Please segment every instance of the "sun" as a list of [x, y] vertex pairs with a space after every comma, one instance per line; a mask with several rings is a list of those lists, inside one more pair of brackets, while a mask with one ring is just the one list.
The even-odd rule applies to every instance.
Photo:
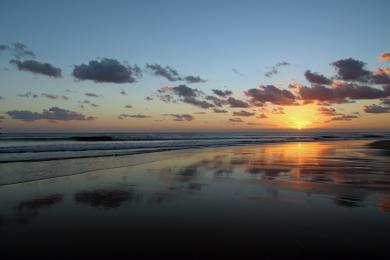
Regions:
[[304, 121], [298, 120], [300, 121], [295, 121], [294, 124], [294, 128], [299, 129], [297, 130], [301, 130], [305, 128], [312, 123], [309, 121]]

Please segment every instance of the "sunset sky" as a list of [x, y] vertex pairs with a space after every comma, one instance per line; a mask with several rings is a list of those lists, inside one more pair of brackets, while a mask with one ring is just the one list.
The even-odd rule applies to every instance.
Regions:
[[275, 129], [390, 129], [390, 36], [388, 29], [390, 22], [390, 1], [149, 1], [54, 1], [13, 1], [2, 0], [0, 6], [0, 124], [4, 132], [23, 131], [120, 131]]

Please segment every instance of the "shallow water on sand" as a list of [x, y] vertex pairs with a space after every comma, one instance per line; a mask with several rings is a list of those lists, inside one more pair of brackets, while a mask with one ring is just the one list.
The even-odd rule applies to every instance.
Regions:
[[[117, 168], [92, 171], [86, 173], [0, 186], [0, 249], [3, 254], [21, 255], [29, 258], [65, 256], [90, 258], [95, 257], [125, 255], [132, 256], [136, 259], [143, 257], [192, 259], [217, 258], [236, 255], [241, 258], [273, 259], [287, 256], [291, 258], [316, 258], [332, 256], [369, 256], [390, 255], [388, 244], [390, 237], [390, 158], [378, 150], [366, 148], [367, 141], [335, 141], [327, 142], [269, 144], [254, 146], [193, 150], [144, 155], [138, 160], [140, 164], [133, 163], [134, 157], [111, 158], [105, 162]], [[65, 160], [56, 163], [72, 163], [74, 168], [78, 167], [78, 160]], [[132, 161], [131, 166], [121, 167], [126, 160]], [[26, 169], [35, 163], [23, 163]], [[88, 159], [90, 164], [102, 159]], [[42, 164], [51, 162], [40, 162], [41, 171], [46, 168]], [[7, 169], [12, 172], [12, 164]]]

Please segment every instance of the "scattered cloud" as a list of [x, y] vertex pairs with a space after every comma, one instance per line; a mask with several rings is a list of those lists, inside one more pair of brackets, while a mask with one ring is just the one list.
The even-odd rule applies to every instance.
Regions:
[[250, 116], [254, 116], [255, 114], [256, 113], [246, 111], [244, 110], [240, 110], [242, 111], [237, 111], [233, 112], [233, 116], [246, 116], [246, 117]]
[[225, 97], [230, 96], [234, 93], [233, 92], [229, 90], [222, 90], [214, 89], [212, 90], [215, 95], [225, 98]]
[[382, 106], [374, 104], [370, 105], [366, 105], [364, 108], [364, 112], [369, 113], [389, 113], [390, 111], [390, 106]]
[[97, 83], [132, 83], [136, 82], [138, 78], [142, 76], [142, 71], [137, 65], [131, 66], [121, 63], [114, 59], [104, 58], [101, 60], [92, 60], [87, 64], [75, 65], [73, 71], [73, 76], [80, 80], [91, 80]]
[[231, 118], [230, 117], [229, 122], [235, 123], [239, 123], [243, 122], [241, 118]]
[[38, 95], [33, 93], [30, 91], [27, 92], [23, 94], [19, 94], [17, 95], [18, 97], [27, 98], [36, 98], [40, 97]]
[[118, 119], [133, 118], [140, 119], [151, 118], [151, 116], [140, 114], [120, 114], [118, 117]]
[[62, 96], [46, 93], [41, 93], [41, 96], [49, 99], [59, 99], [68, 100], [68, 97], [63, 95], [60, 95]]
[[359, 117], [358, 115], [343, 115], [339, 116], [333, 117], [332, 118], [324, 122], [328, 123], [326, 122], [337, 121], [352, 121], [350, 120], [355, 119]]
[[284, 109], [283, 107], [275, 107], [277, 108], [273, 108], [271, 112], [273, 114], [285, 114]]
[[36, 58], [36, 57], [35, 53], [30, 50], [25, 44], [18, 42], [16, 42], [9, 45], [5, 44], [0, 44], [0, 54], [3, 52], [9, 52], [15, 59], [30, 58]]
[[264, 119], [268, 118], [268, 116], [263, 113], [259, 115], [255, 118]]
[[232, 97], [230, 97], [226, 100], [227, 102], [230, 106], [232, 108], [248, 108], [249, 106], [249, 104], [247, 102], [243, 101], [240, 100]]
[[266, 77], [270, 77], [274, 75], [278, 74], [279, 70], [278, 68], [284, 66], [289, 66], [290, 64], [290, 63], [283, 61], [282, 62], [278, 62], [273, 66], [269, 68], [271, 69], [264, 74]]
[[222, 109], [215, 108], [213, 109], [214, 113], [226, 113], [229, 111]]
[[383, 61], [390, 61], [390, 53], [385, 53], [381, 54], [378, 58], [378, 60]]
[[296, 98], [293, 93], [288, 90], [282, 90], [272, 85], [262, 85], [257, 88], [253, 88], [246, 91], [245, 94], [249, 99], [250, 103], [255, 106], [264, 106], [267, 102], [278, 105], [296, 105]]
[[123, 90], [121, 90], [120, 94], [123, 95], [127, 95], [127, 92]]
[[153, 99], [152, 97], [148, 96], [145, 98], [145, 100], [150, 101], [154, 100]]
[[324, 76], [320, 74], [314, 72], [313, 74], [310, 70], [307, 70], [304, 75], [307, 80], [311, 83], [323, 85], [330, 85], [332, 82], [333, 81]]
[[320, 107], [316, 110], [320, 113], [319, 114], [327, 116], [338, 116], [343, 114], [337, 112], [335, 108], [327, 107]]
[[174, 118], [173, 120], [176, 121], [193, 121], [194, 119], [194, 117], [192, 115], [188, 114], [162, 114], [162, 116], [170, 116]]
[[86, 95], [85, 96], [96, 98], [100, 97], [99, 96], [98, 94], [89, 92], [84, 94]]
[[130, 109], [134, 107], [131, 105], [125, 105], [125, 108]]
[[190, 84], [193, 83], [203, 83], [207, 81], [208, 80], [203, 79], [199, 76], [194, 76], [190, 75], [186, 76], [181, 76], [178, 72], [178, 71], [169, 66], [164, 67], [158, 64], [148, 64], [147, 63], [146, 68], [154, 74], [152, 75], [163, 77], [170, 81], [174, 82], [177, 81], [184, 81]]
[[11, 60], [10, 63], [16, 65], [18, 69], [19, 70], [23, 71], [27, 71], [36, 74], [40, 74], [56, 78], [58, 78], [62, 77], [62, 72], [60, 68], [55, 67], [52, 65], [48, 63], [41, 62], [33, 60], [26, 60], [22, 62], [23, 61], [15, 60]]
[[83, 120], [92, 120], [95, 118], [91, 116], [86, 116], [80, 113], [73, 111], [56, 107], [52, 107], [47, 110], [46, 109], [41, 112], [33, 112], [29, 110], [12, 110], [5, 113], [14, 119], [25, 121], [47, 120], [52, 121], [60, 121]]
[[370, 72], [364, 69], [366, 63], [361, 61], [350, 58], [346, 58], [348, 59], [343, 59], [336, 61], [330, 64], [336, 69], [337, 77], [339, 79], [347, 81], [355, 81], [366, 82], [370, 73]]

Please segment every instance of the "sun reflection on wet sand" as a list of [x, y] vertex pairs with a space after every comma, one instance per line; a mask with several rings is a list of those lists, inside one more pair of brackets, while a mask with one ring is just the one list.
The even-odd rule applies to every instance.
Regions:
[[[43, 244], [52, 252], [68, 252], [66, 248], [76, 248], [87, 253], [89, 257], [120, 252], [119, 248], [127, 248], [132, 256], [155, 256], [155, 252], [165, 256], [183, 256], [182, 252], [190, 252], [197, 257], [208, 256], [220, 257], [229, 255], [252, 256], [269, 258], [312, 256], [320, 251], [331, 256], [333, 251], [355, 254], [355, 248], [359, 248], [360, 253], [375, 252], [386, 253], [385, 241], [390, 240], [390, 192], [390, 163], [387, 157], [367, 148], [364, 141], [338, 141], [334, 142], [291, 143], [195, 150], [165, 153], [165, 160], [155, 160], [155, 156], [145, 155], [144, 160], [149, 162], [137, 165], [90, 172], [83, 174], [3, 186], [0, 187], [0, 237], [4, 251], [23, 248], [28, 252]], [[260, 243], [263, 247], [261, 253], [247, 248], [256, 248]], [[322, 251], [325, 242], [328, 250]], [[175, 243], [175, 251], [170, 247]], [[194, 243], [198, 249], [193, 251]], [[224, 249], [215, 251], [215, 247]]]

